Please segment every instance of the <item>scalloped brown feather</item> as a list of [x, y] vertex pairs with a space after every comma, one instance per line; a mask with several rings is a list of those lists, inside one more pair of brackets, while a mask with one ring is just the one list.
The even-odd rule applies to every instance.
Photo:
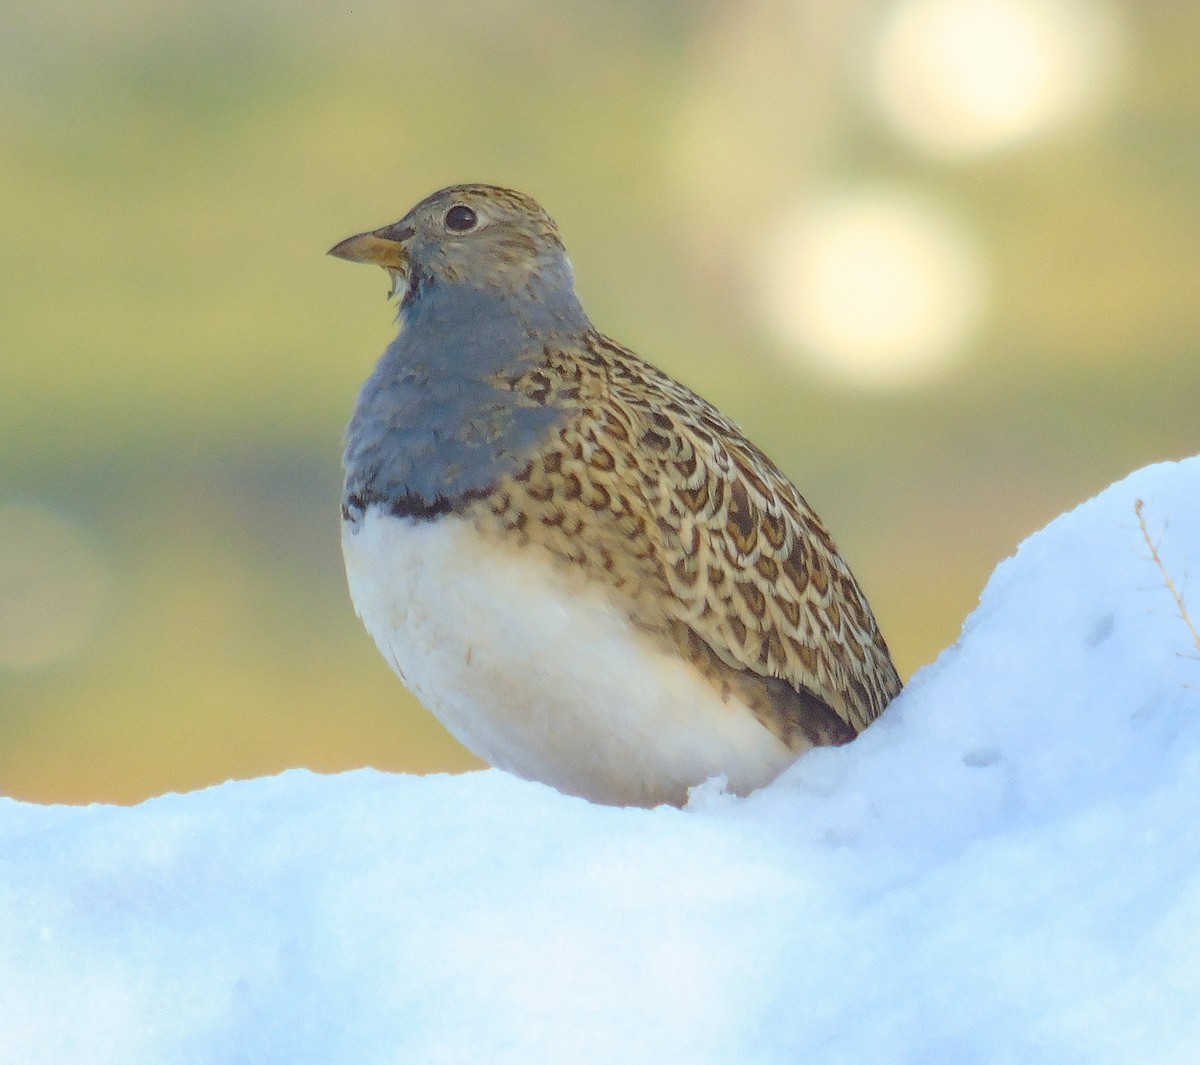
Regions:
[[819, 518], [781, 471], [714, 407], [628, 350], [593, 331], [579, 352], [546, 348], [539, 363], [516, 378], [494, 380], [497, 387], [515, 391], [531, 405], [553, 403], [572, 412], [566, 424], [518, 474], [504, 478], [492, 495], [464, 511], [484, 531], [501, 533], [523, 547], [541, 549], [608, 588], [636, 625], [692, 661], [720, 692], [740, 697], [767, 728], [797, 753], [813, 745], [845, 743], [872, 722], [901, 689], [901, 682], [866, 598]]

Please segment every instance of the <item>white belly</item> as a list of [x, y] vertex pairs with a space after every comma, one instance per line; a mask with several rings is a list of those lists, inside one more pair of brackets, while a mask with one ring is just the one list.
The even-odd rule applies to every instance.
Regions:
[[743, 794], [770, 781], [796, 757], [739, 700], [724, 700], [689, 663], [638, 633], [601, 587], [569, 579], [563, 568], [539, 548], [492, 543], [462, 519], [448, 515], [429, 522], [394, 518], [372, 507], [358, 524], [343, 523], [342, 543], [351, 595], [360, 618], [397, 674], [460, 742], [493, 765], [597, 802], [634, 806], [684, 802], [688, 787], [725, 773], [731, 789]]

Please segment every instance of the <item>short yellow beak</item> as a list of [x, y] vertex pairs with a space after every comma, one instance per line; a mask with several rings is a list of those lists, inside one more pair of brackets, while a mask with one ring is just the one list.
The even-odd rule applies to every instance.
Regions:
[[353, 262], [375, 264], [385, 268], [403, 271], [408, 269], [409, 257], [407, 251], [401, 242], [384, 235], [395, 228], [386, 226], [384, 229], [358, 234], [342, 241], [329, 250], [329, 255]]

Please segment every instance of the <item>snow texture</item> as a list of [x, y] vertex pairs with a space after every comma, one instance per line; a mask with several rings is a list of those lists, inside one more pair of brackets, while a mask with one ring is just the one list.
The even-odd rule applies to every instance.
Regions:
[[1144, 469], [1034, 535], [996, 572], [958, 642], [916, 677], [882, 720], [850, 746], [811, 752], [772, 786], [740, 801], [707, 784], [684, 811], [601, 808], [494, 771], [419, 779], [365, 770], [326, 778], [302, 771], [154, 799], [135, 807], [43, 807], [0, 799], [0, 1061], [7, 1063], [375, 1062], [450, 1063], [1006, 1063], [1195, 1063], [1200, 1041], [1200, 656], [1145, 542], [1134, 508], [1139, 498], [1164, 564], [1186, 594], [1186, 572], [1200, 570], [1200, 458]]

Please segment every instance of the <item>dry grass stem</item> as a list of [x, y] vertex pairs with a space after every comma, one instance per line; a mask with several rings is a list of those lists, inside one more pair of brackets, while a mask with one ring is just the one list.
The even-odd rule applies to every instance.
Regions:
[[1150, 534], [1144, 512], [1144, 501], [1140, 498], [1135, 501], [1135, 510], [1141, 531], [1150, 553], [1150, 558], [1158, 568], [1165, 584], [1175, 603], [1180, 617], [1188, 628], [1197, 651], [1200, 652], [1200, 633], [1190, 615], [1183, 595], [1164, 563], [1159, 552], [1157, 544]]

